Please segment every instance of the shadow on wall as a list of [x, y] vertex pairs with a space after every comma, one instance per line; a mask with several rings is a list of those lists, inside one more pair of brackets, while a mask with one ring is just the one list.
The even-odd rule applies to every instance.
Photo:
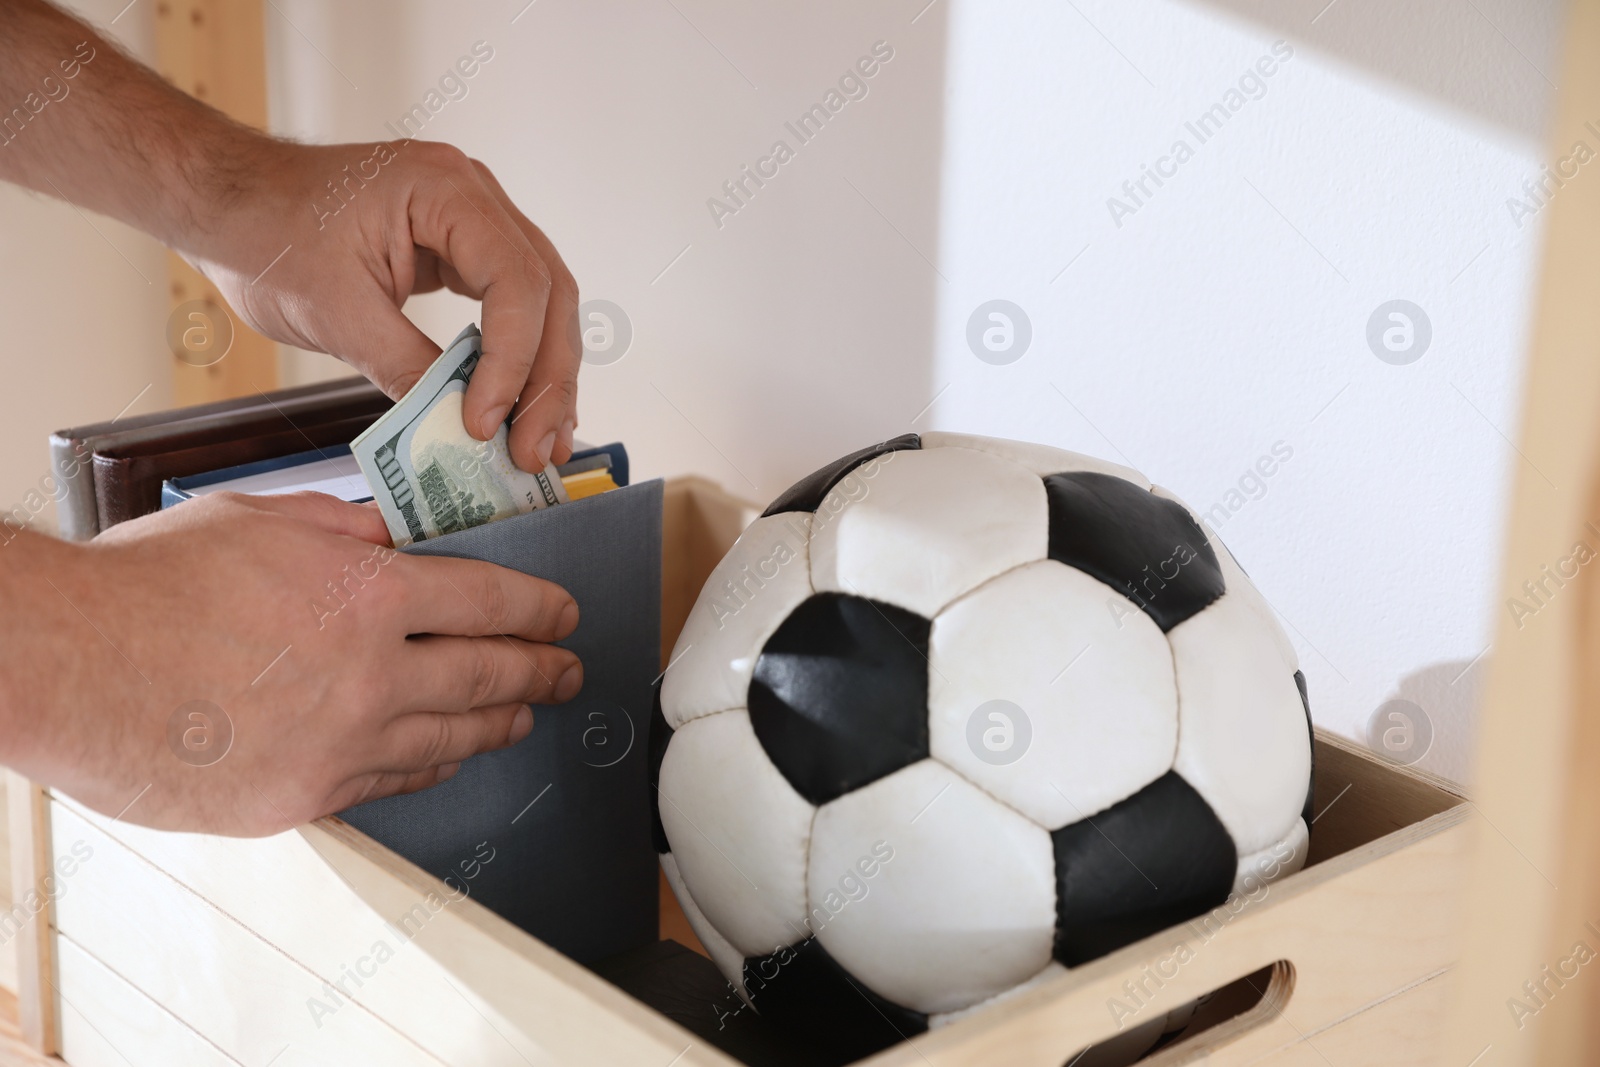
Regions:
[[1375, 709], [1369, 721], [1366, 741], [1374, 750], [1420, 770], [1444, 777], [1462, 786], [1469, 786], [1474, 763], [1477, 716], [1490, 659], [1487, 653], [1475, 660], [1446, 661], [1422, 668], [1400, 679], [1396, 694]]
[[1207, 5], [1225, 10], [1286, 36], [1294, 45], [1314, 49], [1388, 81], [1431, 98], [1542, 147], [1558, 69], [1565, 5], [1551, 0], [1409, 0], [1401, 5], [1349, 0], [1203, 0]]

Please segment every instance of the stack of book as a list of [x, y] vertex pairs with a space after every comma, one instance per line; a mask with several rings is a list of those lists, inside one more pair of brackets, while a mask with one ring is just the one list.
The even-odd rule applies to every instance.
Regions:
[[[585, 662], [585, 688], [566, 706], [536, 709], [534, 731], [517, 746], [469, 759], [454, 778], [426, 792], [374, 801], [342, 813], [344, 819], [424, 869], [456, 885], [459, 864], [492, 847], [497, 857], [470, 884], [474, 897], [579, 962], [592, 963], [655, 944], [658, 934], [658, 878], [650, 831], [646, 741], [660, 653], [661, 482], [630, 483], [626, 449], [616, 444], [580, 450], [558, 470], [570, 502], [420, 541], [404, 551], [489, 560], [563, 585], [582, 606], [580, 628], [564, 643]], [[277, 493], [311, 489], [358, 501], [373, 495], [351, 453], [350, 443], [394, 405], [365, 379], [346, 379], [59, 431], [51, 437], [52, 466], [64, 489], [57, 512], [61, 536], [83, 541], [115, 525], [211, 492]]]

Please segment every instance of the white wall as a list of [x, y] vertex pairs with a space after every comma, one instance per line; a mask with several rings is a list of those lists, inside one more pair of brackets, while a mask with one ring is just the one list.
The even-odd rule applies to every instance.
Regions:
[[[1502, 5], [1503, 24], [1527, 38], [1513, 46], [1465, 5], [1446, 17], [1422, 4], [1409, 24], [1379, 6], [1345, 2], [1309, 26], [1326, 1], [1304, 6], [1298, 26], [1266, 28], [1202, 5], [1149, 1], [1003, 7], [958, 1], [951, 16], [940, 261], [951, 281], [940, 289], [935, 388], [950, 384], [928, 419], [931, 425], [1037, 439], [1130, 462], [1204, 512], [1223, 502], [1214, 524], [1283, 618], [1303, 662], [1319, 723], [1362, 737], [1373, 710], [1393, 697], [1413, 701], [1431, 718], [1438, 746], [1423, 766], [1465, 776], [1471, 718], [1493, 630], [1502, 513], [1514, 467], [1522, 353], [1538, 245], [1537, 223], [1516, 224], [1505, 204], [1544, 153], [1528, 107], [1548, 108], [1550, 92], [1533, 63], [1553, 71], [1554, 4]], [[996, 368], [974, 358], [963, 335], [969, 313], [990, 297], [1010, 298], [1032, 318], [1034, 347], [1020, 362]], [[1382, 363], [1366, 343], [1369, 316], [1395, 297], [1419, 304], [1432, 324], [1432, 346], [1410, 366]], [[1204, 143], [1187, 128], [1284, 38], [1293, 50]], [[1415, 68], [1428, 69], [1447, 40], [1458, 78], [1428, 90], [1390, 80], [1386, 58], [1409, 39]], [[1139, 204], [1120, 189], [1184, 140], [1193, 154]], [[1227, 497], [1277, 443], [1292, 456], [1246, 494]], [[1358, 40], [1379, 53], [1375, 76], [1352, 65]], [[1321, 50], [1321, 36], [1337, 28], [1340, 59]], [[1107, 206], [1115, 195], [1135, 213]]]
[[[1438, 750], [1423, 765], [1460, 775], [1491, 626], [1502, 507], [1514, 463], [1519, 375], [1540, 220], [1514, 224], [1505, 202], [1539, 166], [1559, 29], [1555, 0], [1380, 5], [1354, 0], [980, 4], [974, 0], [756, 7], [704, 0], [427, 2], [280, 0], [266, 12], [275, 126], [317, 140], [375, 140], [481, 38], [496, 56], [424, 130], [484, 159], [563, 251], [586, 293], [623, 306], [636, 336], [624, 360], [583, 372], [581, 437], [627, 440], [643, 475], [699, 470], [758, 500], [837, 453], [906, 429], [946, 428], [1032, 438], [1131, 462], [1205, 511], [1280, 441], [1294, 454], [1218, 529], [1290, 625], [1322, 724], [1357, 735], [1380, 702], [1404, 695], [1436, 720]], [[44, 470], [43, 434], [57, 424], [111, 415], [153, 379], [135, 411], [167, 400], [157, 251], [100, 218], [93, 222], [158, 285], [152, 289], [71, 210], [0, 191], [1, 293], [21, 403], [6, 422], [0, 487], [13, 499]], [[895, 50], [868, 90], [720, 229], [705, 205], [725, 180], [755, 161], [879, 39]], [[1294, 57], [1119, 228], [1106, 205], [1281, 38]], [[980, 363], [964, 340], [973, 308], [995, 297], [1018, 303], [1033, 323], [1032, 348], [1009, 366]], [[1420, 304], [1433, 325], [1432, 348], [1410, 366], [1381, 363], [1366, 346], [1367, 317], [1395, 297]], [[463, 299], [433, 295], [411, 308], [430, 335], [446, 340], [475, 313]], [[289, 381], [344, 372], [325, 357], [288, 354]]]
[[[103, 217], [0, 183], [0, 316], [7, 353], [0, 371], [4, 374], [6, 407], [0, 422], [0, 509], [22, 508], [39, 529], [54, 530], [54, 501], [39, 509], [51, 488], [47, 436], [54, 429], [171, 406], [171, 356], [165, 345], [166, 265], [164, 252], [152, 239]], [[85, 0], [73, 7], [128, 49], [147, 61], [153, 53], [153, 11], [134, 9], [110, 25], [127, 0]], [[54, 110], [79, 106], [82, 100], [70, 94], [49, 106], [34, 121], [49, 122]]]

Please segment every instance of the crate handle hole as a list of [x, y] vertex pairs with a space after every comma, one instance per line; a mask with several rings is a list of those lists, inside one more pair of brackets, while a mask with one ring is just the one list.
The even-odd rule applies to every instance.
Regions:
[[1292, 963], [1281, 959], [1207, 993], [1164, 1014], [1132, 1025], [1117, 1035], [1078, 1051], [1062, 1063], [1064, 1067], [1174, 1067], [1204, 1058], [1218, 1048], [1271, 1021], [1285, 1008], [1293, 989], [1295, 973]]

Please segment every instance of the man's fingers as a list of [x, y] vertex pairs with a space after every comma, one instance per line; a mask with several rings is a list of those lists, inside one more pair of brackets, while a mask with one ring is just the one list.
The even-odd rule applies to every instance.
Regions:
[[406, 557], [399, 561], [406, 585], [405, 605], [400, 615], [408, 633], [465, 636], [469, 637], [504, 634], [536, 642], [562, 641], [578, 626], [579, 608], [570, 595], [557, 584], [481, 561], [436, 557]]
[[525, 469], [538, 469], [545, 462], [563, 463], [571, 457], [576, 418], [577, 381], [581, 354], [581, 343], [575, 349], [569, 338], [577, 333], [578, 296], [576, 288], [553, 290], [547, 311], [542, 341], [514, 414], [507, 444], [514, 463]]
[[[482, 299], [482, 293], [476, 290], [463, 279], [450, 264], [427, 250], [419, 250], [418, 260], [419, 264], [419, 278], [421, 274], [421, 263], [428, 261], [430, 275], [436, 282], [433, 288], [444, 288], [477, 301]], [[425, 291], [417, 288], [418, 292]]]
[[507, 417], [516, 398], [522, 392], [541, 342], [551, 285], [551, 271], [463, 154], [449, 146], [415, 141], [413, 150], [424, 155], [437, 179], [418, 182], [410, 207], [414, 243], [439, 254], [455, 271], [464, 286], [482, 294], [483, 359], [474, 374], [465, 401], [464, 419], [470, 433], [487, 440]]
[[548, 236], [516, 207], [489, 168], [474, 159], [473, 164], [481, 180], [551, 272], [551, 287], [540, 343], [516, 408], [509, 443], [513, 460], [529, 470], [547, 461], [564, 462], [570, 457], [576, 420], [577, 379], [582, 357], [581, 325], [578, 321], [579, 289]]
[[442, 269], [443, 263], [436, 254], [427, 249], [417, 248], [414, 251], [413, 279], [410, 291], [413, 294], [430, 293], [449, 285]]
[[477, 754], [500, 749], [519, 742], [532, 731], [533, 711], [526, 704], [507, 704], [460, 713], [418, 712], [403, 716], [391, 723], [380, 740], [377, 755], [384, 772], [420, 773], [457, 764]]
[[472, 709], [508, 704], [565, 702], [577, 693], [582, 685], [582, 666], [574, 653], [555, 646], [509, 638], [421, 637], [408, 640], [409, 669], [405, 672], [404, 689], [398, 696], [403, 711], [464, 713]]
[[390, 796], [412, 793], [431, 787], [451, 777], [455, 772], [452, 766], [432, 767], [413, 773], [395, 771], [369, 772], [353, 778], [334, 791], [330, 800], [328, 814], [335, 814], [356, 805]]
[[366, 376], [392, 399], [399, 400], [437, 359], [441, 349], [384, 296], [376, 296], [363, 309], [360, 339], [340, 345], [345, 350], [334, 353]]
[[271, 512], [311, 524], [329, 533], [352, 537], [377, 545], [389, 546], [392, 539], [379, 510], [360, 504], [350, 503], [320, 492], [301, 491], [292, 493], [271, 495], [241, 496], [240, 501], [258, 510]]

